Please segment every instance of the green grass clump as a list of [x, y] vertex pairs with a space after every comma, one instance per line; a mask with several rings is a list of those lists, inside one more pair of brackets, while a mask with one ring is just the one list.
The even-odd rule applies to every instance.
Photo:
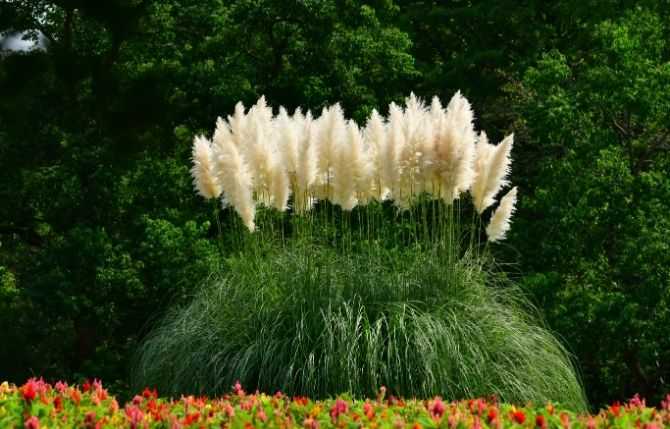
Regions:
[[343, 252], [335, 246], [297, 240], [287, 246], [255, 245], [253, 249], [228, 259], [228, 269], [198, 290], [189, 306], [173, 309], [149, 335], [139, 352], [133, 378], [136, 386], [154, 386], [165, 394], [191, 393], [217, 395], [227, 391], [237, 379], [247, 388], [324, 398], [347, 391], [356, 397], [374, 396], [382, 384], [394, 395], [426, 398], [437, 394], [451, 400], [496, 394], [500, 400], [515, 403], [555, 401], [578, 411], [586, 408], [584, 394], [568, 354], [551, 333], [542, 326], [532, 307], [525, 300], [521, 292], [490, 268], [492, 260], [469, 251], [459, 254], [449, 247], [429, 245], [420, 240], [393, 247], [357, 242], [357, 249]]

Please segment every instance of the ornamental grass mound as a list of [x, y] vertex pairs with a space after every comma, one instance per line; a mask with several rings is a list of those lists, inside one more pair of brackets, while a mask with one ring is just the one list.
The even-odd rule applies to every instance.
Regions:
[[373, 396], [380, 385], [401, 397], [428, 397], [440, 395], [451, 400], [492, 395], [511, 403], [556, 401], [574, 410], [586, 409], [583, 391], [568, 353], [543, 325], [536, 311], [496, 265], [490, 249], [508, 233], [517, 196], [516, 187], [496, 199], [509, 184], [512, 136], [493, 146], [483, 132], [475, 133], [470, 105], [458, 92], [444, 109], [437, 98], [428, 106], [412, 95], [404, 108], [391, 104], [387, 121], [374, 111], [362, 131], [355, 122], [345, 120], [338, 105], [325, 108], [318, 118], [298, 110], [291, 116], [282, 108], [276, 117], [263, 98], [246, 113], [241, 104], [227, 120], [219, 118], [212, 141], [199, 135], [194, 142], [192, 175], [197, 192], [206, 199], [222, 199], [215, 211], [225, 254], [225, 269], [199, 288], [188, 305], [174, 309], [152, 329], [138, 353], [133, 378], [137, 388], [148, 385], [173, 395], [185, 393], [219, 395], [237, 380], [254, 389], [323, 398], [346, 392], [356, 397]]
[[357, 397], [373, 396], [381, 384], [396, 396], [425, 398], [437, 395], [452, 399], [494, 395], [509, 403], [556, 401], [578, 411], [585, 408], [583, 392], [568, 354], [550, 332], [541, 327], [533, 310], [514, 286], [487, 270], [480, 260], [467, 255], [448, 266], [440, 251], [409, 248], [342, 254], [332, 249], [305, 245], [292, 247], [255, 258], [246, 255], [230, 259], [228, 272], [205, 285], [188, 306], [174, 310], [149, 336], [143, 346], [135, 375], [137, 385], [155, 386], [162, 392], [219, 395], [238, 379], [245, 385], [268, 392], [276, 391], [322, 398], [346, 391]]

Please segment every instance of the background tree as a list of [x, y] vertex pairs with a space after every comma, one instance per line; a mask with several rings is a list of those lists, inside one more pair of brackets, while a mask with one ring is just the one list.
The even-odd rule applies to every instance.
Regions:
[[203, 208], [191, 190], [188, 169], [192, 134], [211, 130], [215, 116], [228, 114], [239, 99], [249, 105], [264, 93], [271, 104], [315, 109], [338, 100], [356, 120], [414, 90], [418, 95], [447, 97], [459, 88], [474, 103], [479, 128], [490, 130], [493, 141], [515, 130], [515, 183], [520, 183], [521, 208], [509, 246], [499, 249], [501, 260], [520, 262], [513, 270], [578, 359], [593, 404], [624, 398], [638, 391], [652, 398], [668, 388], [670, 349], [663, 328], [668, 323], [668, 195], [668, 37], [670, 9], [665, 0], [496, 1], [340, 0], [167, 0], [0, 0], [0, 32], [26, 32], [27, 37], [44, 37], [45, 50], [0, 53], [0, 337], [0, 367], [0, 378], [21, 381], [31, 374], [71, 378], [95, 376], [110, 380], [127, 380], [128, 359], [146, 325], [171, 305], [187, 302], [191, 291], [218, 266], [228, 247], [216, 241], [215, 207]]

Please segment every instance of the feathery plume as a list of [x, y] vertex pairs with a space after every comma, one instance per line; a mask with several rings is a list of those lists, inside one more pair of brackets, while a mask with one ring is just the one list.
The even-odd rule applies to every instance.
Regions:
[[510, 174], [511, 157], [510, 157], [513, 141], [513, 134], [509, 135], [497, 146], [489, 144], [486, 134], [482, 131], [476, 145], [475, 178], [471, 191], [474, 205], [479, 215], [487, 208], [494, 203], [495, 197], [500, 190], [508, 184], [507, 176]]
[[389, 107], [389, 121], [387, 127], [387, 138], [380, 154], [380, 162], [382, 182], [389, 188], [389, 197], [397, 201], [401, 198], [399, 186], [401, 172], [399, 162], [399, 156], [405, 144], [403, 129], [403, 116], [402, 109], [394, 103], [391, 103]]
[[193, 184], [199, 195], [207, 199], [220, 197], [221, 191], [221, 186], [217, 178], [216, 164], [214, 158], [211, 143], [203, 136], [196, 136], [194, 139], [192, 154], [193, 165], [191, 169], [191, 174], [193, 178]]
[[244, 140], [247, 136], [245, 134], [247, 131], [247, 118], [245, 112], [245, 108], [242, 102], [238, 102], [235, 107], [234, 115], [227, 117], [231, 132], [233, 137], [233, 141], [238, 148], [242, 145]]
[[338, 103], [323, 110], [321, 117], [318, 122], [319, 137], [317, 141], [319, 142], [318, 152], [319, 188], [316, 196], [322, 199], [327, 199], [331, 198], [333, 174], [332, 166], [335, 161], [338, 144], [345, 138], [346, 124], [342, 109]]
[[249, 167], [246, 163], [240, 151], [233, 140], [232, 135], [227, 138], [221, 138], [216, 148], [216, 162], [219, 167], [219, 180], [226, 198], [226, 202], [232, 205], [248, 229], [253, 232], [255, 228], [254, 220], [255, 214], [255, 205], [253, 200], [252, 187], [252, 179]]
[[510, 227], [511, 216], [515, 210], [515, 206], [517, 199], [517, 187], [514, 187], [502, 198], [499, 205], [496, 209], [492, 216], [489, 224], [486, 228], [486, 232], [488, 237], [488, 241], [495, 242], [504, 239]]
[[364, 142], [371, 161], [371, 172], [373, 176], [373, 180], [375, 187], [375, 198], [381, 201], [385, 199], [389, 193], [390, 189], [385, 177], [382, 173], [382, 155], [386, 149], [387, 130], [382, 117], [375, 108], [372, 112], [370, 117], [367, 122], [364, 133]]
[[399, 193], [400, 197], [396, 203], [401, 207], [407, 208], [411, 203], [411, 198], [421, 192], [422, 184], [420, 166], [422, 155], [422, 144], [420, 130], [426, 111], [422, 101], [412, 93], [406, 100], [406, 106], [403, 112], [402, 120], [402, 125], [404, 137], [404, 143], [400, 150], [398, 162], [400, 169]]
[[474, 178], [474, 145], [476, 138], [473, 127], [473, 114], [469, 104], [459, 91], [451, 98], [440, 125], [440, 130], [435, 142], [434, 152], [435, 156], [435, 174], [440, 196], [447, 204], [451, 204], [463, 192], [467, 191], [470, 187]]
[[339, 205], [345, 210], [351, 210], [357, 205], [356, 190], [356, 186], [361, 176], [361, 168], [363, 153], [362, 141], [358, 127], [353, 121], [349, 121], [346, 126], [346, 138], [338, 141], [334, 141], [334, 156], [332, 166], [333, 177], [332, 184], [332, 202]]
[[295, 179], [294, 202], [295, 210], [300, 213], [310, 210], [313, 202], [313, 200], [309, 193], [317, 178], [318, 170], [318, 155], [317, 151], [318, 145], [318, 128], [315, 124], [310, 111], [309, 110], [298, 125], [300, 131], [298, 142], [298, 162]]

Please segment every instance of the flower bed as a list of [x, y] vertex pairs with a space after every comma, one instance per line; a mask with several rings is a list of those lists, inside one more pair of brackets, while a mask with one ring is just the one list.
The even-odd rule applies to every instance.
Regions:
[[519, 407], [498, 403], [493, 399], [476, 399], [447, 403], [438, 397], [428, 400], [403, 400], [385, 396], [384, 387], [375, 399], [353, 401], [345, 397], [316, 402], [304, 397], [288, 397], [280, 393], [273, 395], [245, 393], [238, 383], [231, 393], [217, 399], [189, 396], [175, 400], [159, 398], [156, 391], [147, 389], [122, 406], [96, 381], [78, 386], [70, 386], [61, 382], [51, 385], [41, 380], [32, 379], [19, 387], [4, 382], [0, 387], [0, 428], [40, 428], [73, 427], [97, 428], [114, 427], [147, 428], [217, 427], [236, 429], [302, 427], [306, 429], [331, 428], [409, 428], [413, 429], [434, 428], [493, 428], [512, 427], [563, 428], [632, 427], [650, 429], [670, 425], [670, 394], [659, 409], [647, 407], [644, 401], [636, 397], [624, 405], [615, 404], [595, 415], [578, 415], [551, 405]]

